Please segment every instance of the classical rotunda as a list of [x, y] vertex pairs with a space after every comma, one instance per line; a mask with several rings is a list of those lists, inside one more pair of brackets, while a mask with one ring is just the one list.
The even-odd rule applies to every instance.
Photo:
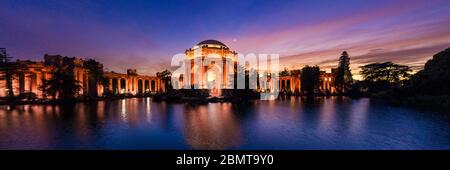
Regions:
[[216, 40], [206, 40], [202, 41], [193, 47], [184, 51], [187, 58], [188, 67], [190, 71], [186, 77], [186, 81], [190, 83], [191, 88], [204, 89], [211, 89], [211, 93], [220, 93], [220, 89], [234, 88], [230, 87], [234, 79], [236, 63], [236, 52], [232, 51], [228, 46], [221, 42]]

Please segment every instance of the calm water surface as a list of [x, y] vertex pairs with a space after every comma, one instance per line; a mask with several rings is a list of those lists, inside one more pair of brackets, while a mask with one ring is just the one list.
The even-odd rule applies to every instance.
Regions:
[[155, 103], [151, 98], [129, 99], [117, 101], [81, 104], [71, 107], [45, 106], [38, 105], [9, 107], [0, 105], [0, 149], [450, 149], [450, 114], [383, 105], [372, 102], [368, 99], [328, 98], [317, 98], [313, 100], [306, 100], [292, 97], [273, 101], [255, 101], [247, 104], [213, 103], [203, 105]]

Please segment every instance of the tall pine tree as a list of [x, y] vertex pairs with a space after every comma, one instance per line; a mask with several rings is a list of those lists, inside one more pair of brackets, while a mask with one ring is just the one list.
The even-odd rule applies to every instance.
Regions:
[[350, 59], [348, 53], [345, 51], [343, 51], [339, 60], [339, 64], [336, 72], [335, 85], [336, 88], [339, 93], [345, 93], [348, 89], [353, 81], [352, 74], [350, 68]]

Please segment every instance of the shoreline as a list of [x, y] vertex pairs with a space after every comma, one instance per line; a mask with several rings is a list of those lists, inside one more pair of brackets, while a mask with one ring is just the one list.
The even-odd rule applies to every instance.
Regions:
[[[32, 105], [55, 105], [59, 106], [70, 105], [81, 103], [86, 103], [102, 101], [118, 101], [124, 99], [152, 98], [154, 102], [179, 103], [196, 104], [219, 103], [243, 103], [258, 100], [260, 98], [238, 97], [200, 97], [184, 96], [182, 97], [173, 95], [169, 96], [166, 94], [152, 94], [154, 95], [130, 96], [101, 97], [93, 99], [77, 99], [73, 101], [49, 100], [26, 101], [12, 102], [0, 101], [0, 106], [9, 106]], [[334, 97], [347, 97], [353, 99], [364, 98], [368, 98], [378, 103], [387, 104], [395, 106], [403, 106], [415, 108], [448, 112], [450, 113], [450, 99], [447, 99], [448, 96], [422, 96], [410, 98], [400, 98], [396, 99], [390, 98], [382, 98], [371, 95], [334, 95], [336, 94], [328, 95], [323, 94], [311, 95], [304, 95], [284, 94], [279, 96], [274, 100], [282, 99], [286, 99], [290, 97], [312, 98], [321, 97], [319, 98]]]
[[[101, 101], [115, 101], [125, 99], [141, 98], [145, 98], [150, 97], [156, 102], [181, 103], [205, 103], [236, 102], [250, 101], [259, 100], [259, 98], [245, 96], [237, 97], [210, 97], [212, 96], [206, 97], [201, 97], [183, 96], [183, 97], [172, 95], [174, 96], [169, 96], [165, 94], [153, 94], [155, 95], [135, 96], [126, 96], [104, 97], [100, 97], [93, 99], [76, 99], [73, 101], [68, 101], [39, 99], [34, 101], [0, 101], [0, 105], [42, 105], [63, 105], [81, 103], [85, 103]], [[308, 98], [313, 97], [352, 97], [347, 95], [327, 95], [323, 94], [311, 95], [300, 95], [288, 94], [278, 95], [277, 99], [285, 97], [304, 97]]]

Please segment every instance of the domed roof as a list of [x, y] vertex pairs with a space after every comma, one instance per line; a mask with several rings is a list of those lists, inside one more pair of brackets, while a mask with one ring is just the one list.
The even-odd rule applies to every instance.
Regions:
[[206, 40], [202, 41], [196, 45], [205, 45], [210, 44], [215, 45], [219, 45], [227, 47], [225, 44], [219, 41], [215, 40]]

